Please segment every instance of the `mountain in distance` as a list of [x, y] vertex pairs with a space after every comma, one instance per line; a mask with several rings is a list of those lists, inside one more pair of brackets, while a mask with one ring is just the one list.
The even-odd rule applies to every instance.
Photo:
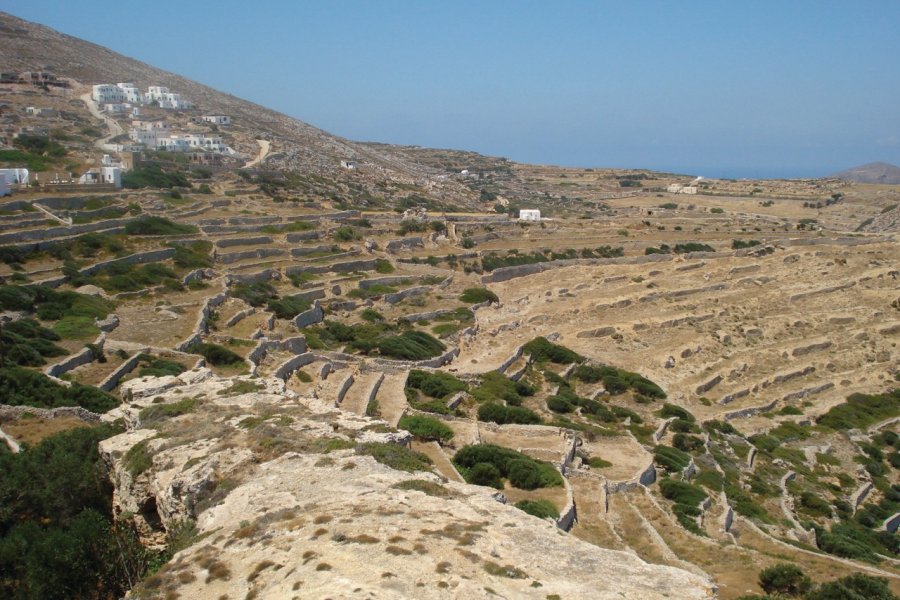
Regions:
[[833, 175], [836, 178], [860, 183], [883, 184], [900, 184], [900, 167], [884, 162], [874, 162], [842, 171]]

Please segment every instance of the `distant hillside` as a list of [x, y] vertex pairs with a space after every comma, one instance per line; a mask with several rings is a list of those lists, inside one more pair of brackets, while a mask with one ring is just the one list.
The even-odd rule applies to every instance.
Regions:
[[900, 184], [900, 167], [888, 163], [880, 162], [874, 162], [836, 173], [833, 177], [845, 180], [861, 183], [886, 184]]
[[[167, 86], [194, 102], [202, 112], [230, 115], [235, 123], [248, 128], [250, 135], [272, 141], [272, 153], [262, 166], [266, 168], [293, 171], [301, 175], [318, 176], [341, 182], [340, 187], [356, 189], [361, 194], [377, 192], [380, 197], [414, 192], [465, 205], [475, 197], [471, 190], [455, 182], [438, 179], [439, 170], [410, 160], [402, 155], [393, 153], [390, 146], [375, 147], [354, 142], [331, 134], [299, 120], [122, 55], [103, 47], [0, 11], [0, 67], [4, 71], [46, 70], [59, 77], [71, 79], [83, 86], [107, 82], [132, 82], [143, 89], [151, 85]], [[351, 160], [364, 167], [363, 171], [351, 177], [340, 165], [340, 160]]]

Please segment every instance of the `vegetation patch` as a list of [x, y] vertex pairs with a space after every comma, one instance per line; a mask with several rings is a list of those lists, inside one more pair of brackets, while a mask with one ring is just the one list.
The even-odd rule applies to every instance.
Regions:
[[584, 357], [569, 349], [563, 346], [555, 344], [542, 337], [537, 337], [525, 344], [523, 348], [524, 354], [530, 355], [532, 360], [536, 362], [548, 361], [559, 364], [569, 364], [583, 361]]
[[95, 413], [104, 413], [119, 405], [119, 400], [113, 396], [94, 387], [74, 383], [69, 387], [59, 385], [42, 373], [15, 366], [5, 366], [0, 369], [0, 398], [4, 398], [2, 403], [14, 406], [22, 405], [43, 408], [54, 408], [64, 406], [80, 406]]
[[881, 394], [853, 394], [847, 398], [846, 403], [833, 407], [826, 413], [817, 419], [818, 425], [841, 431], [852, 429], [863, 429], [880, 421], [900, 415], [900, 387], [892, 391]]
[[563, 485], [562, 478], [558, 471], [548, 463], [534, 459], [514, 450], [488, 444], [468, 445], [458, 451], [452, 460], [467, 482], [502, 489], [502, 478], [507, 478], [512, 486], [522, 489], [530, 490], [546, 487], [555, 487]]
[[499, 302], [498, 296], [493, 292], [486, 288], [466, 288], [459, 298], [463, 302], [473, 304], [485, 302]]
[[356, 446], [356, 454], [372, 456], [378, 462], [395, 469], [408, 472], [423, 471], [431, 471], [431, 459], [424, 454], [396, 444], [371, 442]]
[[612, 395], [620, 394], [630, 390], [649, 398], [658, 399], [666, 398], [666, 394], [662, 388], [650, 380], [636, 373], [614, 367], [603, 365], [580, 365], [571, 373], [574, 378], [586, 383], [595, 383], [602, 382], [605, 390]]
[[518, 502], [513, 506], [531, 515], [542, 519], [551, 518], [555, 520], [559, 518], [559, 512], [553, 503], [547, 500], [540, 499], [538, 500], [523, 500]]
[[125, 234], [130, 235], [163, 236], [164, 235], [180, 235], [193, 234], [199, 231], [197, 227], [192, 225], [176, 223], [166, 218], [157, 216], [143, 216], [129, 222], [125, 226]]
[[428, 441], [437, 441], [443, 443], [450, 441], [454, 436], [454, 432], [451, 428], [441, 421], [435, 418], [421, 415], [406, 415], [399, 420], [398, 428], [407, 430], [415, 436], [420, 439]]

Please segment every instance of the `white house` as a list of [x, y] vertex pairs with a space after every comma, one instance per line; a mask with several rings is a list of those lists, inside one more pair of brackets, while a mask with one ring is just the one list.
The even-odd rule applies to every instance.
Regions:
[[107, 103], [103, 105], [103, 111], [110, 114], [122, 114], [130, 111], [131, 105], [127, 103]]
[[540, 221], [541, 217], [540, 210], [536, 209], [522, 209], [519, 213], [519, 221]]
[[679, 184], [671, 184], [666, 188], [668, 192], [678, 194], [684, 194], [695, 195], [697, 192], [697, 187], [692, 185], [686, 186]]
[[141, 103], [141, 94], [139, 89], [134, 83], [117, 83], [116, 85], [124, 95], [126, 101], [130, 103]]
[[107, 84], [97, 84], [92, 87], [92, 93], [91, 97], [93, 101], [99, 104], [116, 103], [121, 103], [125, 101], [125, 93], [117, 85]]
[[58, 115], [58, 111], [56, 109], [43, 107], [32, 107], [26, 107], [26, 114], [37, 116], [50, 117], [54, 117]]
[[226, 126], [231, 124], [231, 117], [224, 115], [205, 115], [201, 117], [203, 121], [216, 125]]
[[345, 169], [352, 170], [356, 168], [356, 164], [354, 161], [348, 160], [341, 160], [340, 162], [340, 166]]

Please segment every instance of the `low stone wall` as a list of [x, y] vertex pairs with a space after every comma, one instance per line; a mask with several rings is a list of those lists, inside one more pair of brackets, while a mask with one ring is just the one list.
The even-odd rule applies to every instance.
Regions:
[[850, 498], [854, 513], [864, 501], [873, 488], [873, 482], [867, 482], [862, 485], [852, 494]]
[[305, 256], [310, 254], [319, 253], [330, 253], [333, 246], [325, 244], [325, 245], [292, 248], [290, 252], [292, 256], [297, 257]]
[[302, 367], [319, 359], [313, 352], [305, 352], [292, 357], [284, 362], [276, 368], [273, 374], [274, 377], [284, 380], [288, 379], [293, 373]]
[[101, 390], [109, 392], [115, 388], [121, 378], [133, 371], [139, 365], [141, 352], [131, 356], [111, 373], [102, 381], [96, 386]]
[[225, 327], [232, 327], [241, 321], [245, 318], [250, 316], [256, 313], [256, 307], [250, 307], [240, 311], [228, 319], [225, 323]]
[[293, 352], [295, 354], [301, 354], [306, 352], [307, 348], [305, 337], [301, 336], [296, 336], [280, 340], [269, 340], [264, 338], [248, 353], [247, 358], [254, 366], [258, 366], [269, 351], [276, 350], [281, 350]]
[[883, 529], [888, 532], [893, 534], [897, 532], [900, 527], [900, 512], [899, 512], [886, 519], [883, 523]]
[[319, 288], [288, 295], [287, 297], [300, 300], [309, 301], [324, 299], [326, 295], [324, 288]]
[[199, 313], [192, 335], [175, 346], [175, 350], [180, 351], [184, 351], [195, 344], [202, 341], [202, 335], [208, 333], [209, 329], [208, 324], [208, 320], [213, 308], [217, 307], [226, 301], [228, 297], [226, 293], [222, 292], [206, 300]]
[[165, 248], [133, 254], [120, 258], [112, 259], [93, 264], [78, 270], [80, 275], [91, 275], [101, 270], [116, 265], [128, 265], [159, 262], [173, 257], [176, 251], [174, 248]]
[[273, 243], [273, 239], [268, 236], [259, 236], [255, 237], [231, 238], [217, 240], [214, 245], [219, 248], [224, 248], [236, 246], [251, 245], [260, 245]]
[[642, 470], [640, 474], [630, 479], [622, 481], [609, 481], [606, 488], [607, 494], [624, 492], [635, 489], [639, 486], [648, 486], [656, 481], [656, 470], [652, 459], [650, 464]]
[[577, 509], [572, 488], [566, 477], [563, 477], [563, 481], [566, 492], [567, 501], [556, 522], [557, 527], [562, 530], [568, 532], [577, 520]]
[[663, 421], [653, 433], [653, 437], [654, 441], [658, 443], [660, 439], [664, 436], [668, 427], [677, 417], [671, 417]]
[[355, 380], [353, 375], [349, 374], [341, 384], [338, 390], [335, 401], [334, 406], [339, 407]]
[[291, 320], [292, 325], [298, 329], [322, 322], [324, 319], [324, 312], [318, 300], [315, 300], [312, 308], [299, 314]]
[[182, 284], [185, 285], [196, 281], [200, 281], [204, 279], [212, 279], [214, 276], [214, 271], [210, 268], [202, 268], [193, 270], [186, 274], [182, 280]]
[[[57, 378], [61, 375], [78, 367], [92, 362], [95, 358], [93, 353], [89, 348], [85, 347], [80, 351], [67, 357], [56, 363], [45, 368], [44, 373], [51, 377]], [[106, 336], [106, 332], [101, 332], [99, 336], [93, 341], [93, 345], [102, 351], [104, 346]]]
[[270, 268], [256, 273], [242, 274], [231, 273], [226, 276], [227, 282], [236, 283], [250, 284], [269, 281], [273, 279], [277, 279], [280, 275], [276, 269], [272, 269]]
[[261, 259], [277, 256], [283, 256], [286, 254], [284, 250], [277, 248], [255, 248], [257, 249], [223, 254], [218, 254], [215, 259], [217, 263], [225, 264], [229, 264], [243, 260], [256, 258]]
[[304, 232], [291, 232], [286, 234], [285, 238], [288, 243], [296, 243], [298, 242], [319, 239], [320, 235], [318, 231], [308, 231]]
[[73, 406], [59, 407], [51, 409], [46, 409], [27, 406], [18, 406], [0, 405], [0, 419], [9, 420], [21, 418], [25, 414], [29, 414], [42, 419], [46, 419], [72, 417], [88, 422], [96, 423], [101, 421], [101, 415], [87, 410], [81, 407]]
[[413, 280], [419, 278], [408, 276], [391, 276], [385, 277], [359, 280], [358, 285], [359, 289], [368, 289], [374, 286], [379, 285], [391, 286], [401, 284], [412, 283]]
[[419, 368], [437, 368], [451, 362], [459, 353], [459, 348], [451, 348], [441, 355], [433, 358], [420, 361], [400, 361], [381, 358], [373, 359], [376, 364], [392, 367]]
[[389, 304], [396, 304], [407, 298], [417, 296], [424, 295], [431, 291], [431, 287], [427, 286], [417, 286], [405, 289], [395, 293], [390, 293], [383, 296], [384, 301]]
[[366, 409], [374, 401], [381, 386], [385, 378], [383, 371], [372, 385], [366, 395]]
[[502, 374], [505, 374], [506, 370], [522, 356], [524, 348], [524, 345], [523, 345], [516, 348], [512, 355], [497, 368], [496, 371]]
[[0, 234], [0, 245], [16, 244], [49, 240], [56, 238], [76, 236], [86, 233], [117, 227], [123, 227], [134, 218], [122, 218], [77, 225], [52, 227]]
[[406, 238], [398, 239], [389, 241], [385, 246], [385, 250], [390, 253], [396, 253], [402, 250], [411, 250], [415, 248], [424, 248], [424, 241], [422, 237], [418, 236], [414, 236]]
[[776, 406], [780, 399], [775, 399], [769, 403], [761, 406], [751, 407], [725, 413], [724, 418], [727, 421], [739, 418], [744, 418], [771, 410]]

